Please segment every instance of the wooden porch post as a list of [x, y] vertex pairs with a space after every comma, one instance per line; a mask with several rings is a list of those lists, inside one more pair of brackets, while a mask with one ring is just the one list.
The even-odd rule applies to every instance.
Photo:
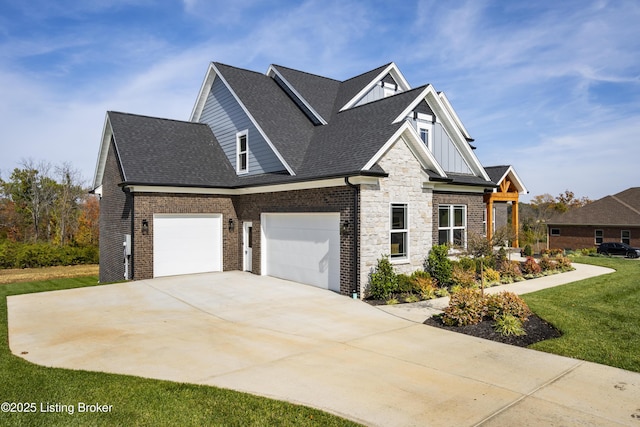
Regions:
[[493, 236], [493, 200], [491, 196], [487, 198], [486, 205], [486, 218], [487, 240], [491, 241], [491, 240]]
[[512, 225], [515, 238], [514, 242], [512, 243], [512, 247], [519, 248], [519, 203], [517, 193], [516, 198], [512, 203]]

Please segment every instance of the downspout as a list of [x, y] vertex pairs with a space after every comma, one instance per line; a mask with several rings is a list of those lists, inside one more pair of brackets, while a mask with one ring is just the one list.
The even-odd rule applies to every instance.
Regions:
[[359, 298], [359, 249], [358, 240], [359, 232], [359, 216], [358, 212], [359, 206], [359, 186], [349, 182], [349, 177], [345, 177], [345, 183], [350, 187], [354, 189], [353, 212], [354, 223], [353, 225], [354, 229], [353, 240], [353, 274], [354, 288], [353, 293], [355, 298]]

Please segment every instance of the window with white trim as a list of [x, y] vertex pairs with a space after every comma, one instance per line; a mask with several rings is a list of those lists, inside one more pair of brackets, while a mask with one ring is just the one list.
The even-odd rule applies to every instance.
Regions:
[[248, 130], [236, 133], [236, 170], [238, 174], [248, 173]]
[[597, 245], [601, 245], [599, 244], [603, 243], [603, 230], [599, 229], [596, 229], [594, 234], [595, 238], [595, 244]]
[[466, 213], [466, 205], [439, 205], [438, 222], [438, 244], [447, 244], [460, 247], [466, 247], [466, 236], [467, 232], [466, 227], [467, 222]]
[[622, 230], [621, 233], [621, 242], [626, 244], [629, 245], [631, 240], [630, 230]]
[[391, 260], [399, 260], [406, 259], [408, 256], [408, 204], [391, 204], [390, 215], [390, 254]]
[[550, 231], [550, 235], [553, 236], [560, 236], [561, 234], [560, 229], [558, 228], [551, 228]]
[[432, 151], [432, 143], [431, 138], [432, 138], [431, 134], [432, 124], [424, 121], [418, 120], [416, 124], [417, 130], [420, 137], [423, 142], [428, 149]]

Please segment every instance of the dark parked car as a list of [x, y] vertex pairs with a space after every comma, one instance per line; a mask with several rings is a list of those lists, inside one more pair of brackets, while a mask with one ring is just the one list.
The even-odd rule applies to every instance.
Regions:
[[606, 242], [601, 244], [597, 249], [597, 252], [606, 255], [620, 255], [625, 256], [631, 258], [635, 258], [640, 257], [640, 248], [635, 248], [628, 245], [624, 243], [612, 242]]

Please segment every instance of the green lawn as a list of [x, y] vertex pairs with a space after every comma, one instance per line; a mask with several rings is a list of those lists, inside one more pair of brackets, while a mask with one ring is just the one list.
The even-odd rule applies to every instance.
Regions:
[[539, 350], [630, 370], [640, 373], [640, 261], [620, 258], [581, 257], [573, 260], [578, 263], [598, 265], [615, 269], [615, 273], [601, 276], [525, 295], [522, 297], [534, 312], [561, 330], [564, 335], [560, 338], [537, 343], [529, 347]]
[[[146, 379], [137, 377], [42, 367], [28, 362], [11, 354], [8, 345], [7, 314], [6, 296], [18, 294], [91, 286], [96, 284], [97, 277], [19, 283], [0, 286], [0, 402], [11, 402], [32, 409], [35, 403], [35, 413], [17, 413], [5, 412], [5, 405], [0, 415], [0, 425], [42, 426], [47, 425], [84, 425], [215, 426], [271, 426], [276, 425], [299, 426], [341, 426], [357, 424], [315, 409], [251, 395], [217, 388]], [[112, 406], [109, 413], [78, 413], [79, 402], [90, 404], [99, 403]], [[74, 407], [74, 413], [54, 412], [56, 404]], [[49, 409], [49, 413], [40, 410]]]

